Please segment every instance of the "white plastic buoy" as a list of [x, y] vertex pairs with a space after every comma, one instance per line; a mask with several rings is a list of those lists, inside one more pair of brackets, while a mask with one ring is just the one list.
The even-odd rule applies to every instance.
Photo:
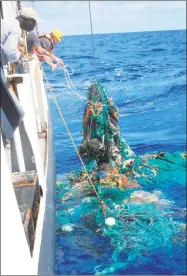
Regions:
[[62, 231], [69, 232], [73, 231], [73, 225], [71, 224], [67, 224], [62, 226]]
[[109, 218], [106, 218], [105, 223], [106, 225], [111, 226], [115, 225], [115, 219], [111, 217], [107, 217]]

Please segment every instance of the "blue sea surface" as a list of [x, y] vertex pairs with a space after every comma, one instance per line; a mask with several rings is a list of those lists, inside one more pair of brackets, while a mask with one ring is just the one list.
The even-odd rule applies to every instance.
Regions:
[[[123, 138], [127, 140], [132, 150], [137, 154], [142, 154], [160, 151], [172, 153], [176, 151], [186, 151], [186, 29], [177, 31], [167, 31], [132, 33], [106, 34], [94, 35], [96, 58], [94, 64], [93, 55], [92, 40], [90, 35], [72, 36], [64, 37], [61, 44], [56, 47], [55, 54], [63, 59], [64, 63], [73, 67], [74, 73], [71, 78], [78, 92], [83, 96], [87, 97], [87, 90], [92, 80], [97, 79], [107, 90], [108, 96], [112, 98], [119, 111], [119, 123]], [[90, 232], [81, 237], [80, 232], [75, 232], [74, 236], [60, 233], [56, 233], [56, 261], [55, 267], [57, 275], [72, 275], [76, 274], [89, 275], [97, 274], [98, 268], [112, 266], [113, 262], [111, 258], [112, 250], [109, 240], [105, 237], [99, 236], [90, 238]], [[146, 257], [138, 257], [124, 267], [105, 272], [103, 268], [100, 274], [121, 275], [186, 275], [186, 246], [176, 245], [171, 245], [170, 250], [163, 247], [156, 248], [148, 253]], [[46, 65], [44, 65], [49, 81], [52, 85], [57, 99], [77, 147], [82, 143], [82, 120], [86, 101], [79, 98], [68, 89], [62, 70], [58, 69], [54, 72]], [[50, 102], [54, 132], [56, 157], [56, 168], [57, 178], [81, 168], [80, 163], [49, 91], [48, 95]], [[160, 187], [167, 200], [174, 201], [181, 208], [186, 208], [186, 174], [179, 171], [177, 175], [171, 175], [169, 186], [153, 187], [156, 189]], [[65, 206], [57, 197], [57, 212]], [[71, 203], [69, 207], [78, 206], [80, 198]], [[74, 239], [82, 239], [78, 246], [74, 247]], [[122, 254], [120, 261], [126, 260], [127, 256]], [[67, 213], [67, 219], [71, 214]], [[57, 225], [59, 218], [57, 214]]]

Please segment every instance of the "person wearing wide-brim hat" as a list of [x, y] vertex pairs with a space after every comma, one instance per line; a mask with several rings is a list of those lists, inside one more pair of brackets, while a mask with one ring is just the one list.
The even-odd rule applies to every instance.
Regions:
[[23, 8], [17, 17], [10, 20], [10, 18], [8, 19], [2, 19], [1, 22], [1, 67], [3, 67], [6, 71], [8, 62], [16, 62], [22, 57], [24, 53], [22, 51], [19, 47], [18, 48], [22, 33], [22, 30], [29, 32], [33, 30], [36, 26], [37, 22], [40, 22], [41, 20], [38, 16], [36, 12], [36, 11], [31, 8]]

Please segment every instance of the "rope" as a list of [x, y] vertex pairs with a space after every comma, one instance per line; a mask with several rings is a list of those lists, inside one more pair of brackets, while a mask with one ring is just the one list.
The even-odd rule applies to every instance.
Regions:
[[[147, 227], [142, 224], [136, 219], [134, 219], [136, 223], [147, 230], [148, 230], [157, 235], [158, 236], [160, 236], [164, 241], [165, 243], [166, 241], [165, 237], [156, 231], [154, 231], [154, 230], [150, 228], [150, 226]], [[135, 216], [136, 218], [136, 215]]]
[[[67, 69], [62, 66], [61, 67], [64, 71], [64, 73], [67, 85], [70, 90], [71, 91], [77, 96], [82, 99], [85, 100], [95, 106], [97, 106], [97, 103], [95, 103], [89, 100], [85, 97], [79, 94], [75, 87], [74, 86], [74, 85], [70, 77], [70, 75]], [[102, 105], [104, 106], [108, 106], [110, 105], [104, 104]], [[66, 67], [69, 66], [68, 64]]]
[[[41, 63], [41, 67], [47, 83], [51, 92], [53, 99], [58, 110], [61, 118], [64, 124], [68, 134], [71, 140], [78, 157], [89, 181], [93, 188], [101, 204], [104, 216], [106, 216], [106, 205], [99, 195], [89, 175], [81, 157], [79, 153], [76, 145], [74, 141], [70, 131], [67, 125], [66, 121], [60, 108], [57, 101], [54, 93], [53, 90], [50, 85]], [[131, 216], [138, 225], [148, 230], [164, 239], [164, 243], [166, 241], [165, 238], [165, 237], [156, 231], [155, 231], [150, 227], [153, 225], [153, 221], [150, 217], [146, 216], [143, 216], [148, 218], [150, 222], [148, 227], [145, 226], [139, 222], [136, 218], [140, 217], [143, 215], [129, 214], [125, 214], [127, 215], [123, 215], [123, 217]], [[129, 213], [129, 204], [127, 209], [124, 210], [128, 212], [126, 213]], [[67, 74], [68, 76], [68, 72], [64, 67], [64, 70]], [[70, 80], [71, 82], [71, 79]]]
[[94, 43], [93, 30], [92, 23], [91, 10], [90, 1], [88, 1], [89, 5], [89, 9], [90, 21], [90, 25], [92, 37], [92, 43], [93, 49], [94, 63], [96, 63], [95, 54], [95, 48]]
[[[96, 68], [96, 63], [95, 48], [94, 41], [93, 28], [92, 23], [91, 8], [90, 1], [88, 1], [89, 7], [89, 11], [90, 21], [90, 25], [92, 37], [92, 44], [93, 50], [94, 64], [94, 68], [95, 74], [96, 76], [96, 71], [97, 73]], [[97, 79], [97, 76], [96, 77]]]
[[53, 90], [50, 85], [47, 77], [42, 66], [41, 64], [41, 66], [42, 70], [45, 77], [45, 78], [53, 97], [53, 99], [58, 110], [61, 118], [64, 124], [68, 134], [71, 140], [78, 157], [85, 172], [87, 177], [95, 192], [103, 208], [105, 207], [104, 204], [105, 204], [103, 200], [100, 197], [96, 189], [95, 188], [94, 184], [93, 184], [91, 179], [84, 164], [82, 159], [79, 153], [76, 145], [74, 141], [70, 131], [65, 120], [65, 119], [59, 106], [54, 93]]
[[64, 73], [67, 85], [70, 90], [71, 91], [77, 96], [80, 98], [89, 102], [93, 105], [95, 105], [95, 103], [93, 103], [93, 102], [89, 100], [85, 97], [79, 94], [74, 86], [72, 81], [67, 70], [64, 68], [62, 69], [64, 69]]
[[69, 76], [74, 74], [74, 69], [69, 65], [64, 66], [67, 68], [68, 67], [72, 68], [71, 69], [71, 73], [69, 73], [69, 72], [66, 68], [66, 72], [67, 71]]
[[[96, 104], [93, 102], [89, 100], [85, 97], [79, 94], [75, 87], [74, 86], [74, 85], [70, 77], [71, 76], [69, 75], [73, 75], [74, 71], [72, 67], [70, 65], [66, 65], [66, 67], [66, 68], [64, 66], [61, 65], [60, 68], [64, 70], [64, 73], [67, 85], [70, 90], [71, 91], [77, 96], [83, 100], [85, 100], [95, 106], [97, 106], [97, 102]], [[65, 69], [68, 67], [72, 68], [71, 69], [71, 74], [69, 73], [67, 69]], [[34, 53], [38, 56], [42, 57], [44, 56], [37, 53], [34, 50]], [[103, 106], [108, 106], [110, 105], [103, 104]]]
[[[32, 0], [33, 10], [35, 10], [34, 0]], [[37, 36], [39, 33], [38, 28], [36, 24], [36, 28]]]
[[[95, 106], [98, 104], [96, 102], [96, 104], [93, 102], [89, 100], [85, 97], [79, 94], [75, 87], [74, 86], [74, 85], [70, 77], [71, 76], [69, 75], [73, 75], [74, 71], [72, 67], [70, 65], [66, 65], [66, 67], [66, 68], [64, 67], [65, 66], [60, 66], [60, 68], [64, 70], [64, 73], [67, 85], [70, 90], [71, 91], [77, 96], [82, 99], [85, 100]], [[34, 50], [34, 53], [38, 56], [39, 56], [43, 57], [44, 56], [37, 53]], [[71, 69], [71, 74], [69, 73], [67, 69], [66, 69], [68, 67], [72, 68]], [[105, 106], [109, 106], [107, 105], [102, 105]]]
[[28, 55], [27, 42], [27, 35], [26, 31], [22, 30], [22, 35], [24, 39], [25, 47], [25, 51], [26, 57]]
[[[164, 244], [166, 241], [166, 240], [164, 236], [158, 232], [150, 228], [152, 227], [154, 223], [152, 218], [148, 216], [140, 214], [133, 214], [135, 213], [131, 214], [129, 212], [129, 205], [126, 207], [128, 207], [126, 210], [125, 208], [126, 214], [123, 214], [122, 217], [122, 222], [124, 217], [129, 217], [133, 218], [134, 221], [140, 226], [145, 229], [150, 231], [160, 237], [164, 240]], [[141, 217], [146, 218], [151, 222], [149, 224], [148, 227], [142, 224], [138, 221], [138, 217], [141, 218]]]

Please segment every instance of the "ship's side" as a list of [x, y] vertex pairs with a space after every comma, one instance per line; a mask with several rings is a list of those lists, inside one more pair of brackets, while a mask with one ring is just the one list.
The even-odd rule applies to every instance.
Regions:
[[[48, 101], [43, 78], [43, 72], [39, 61], [31, 59], [27, 59], [20, 70], [15, 69], [1, 80], [1, 150], [1, 225], [2, 229], [1, 234], [1, 269], [2, 275], [53, 275], [55, 236], [55, 201], [56, 193], [55, 159], [52, 126]], [[2, 1], [3, 15], [5, 19], [8, 15], [10, 21], [12, 16], [16, 16], [16, 1]]]

